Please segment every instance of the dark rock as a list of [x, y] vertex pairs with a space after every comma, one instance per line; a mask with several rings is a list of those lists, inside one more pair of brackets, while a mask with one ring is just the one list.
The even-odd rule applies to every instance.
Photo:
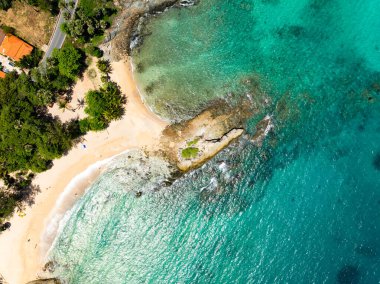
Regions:
[[355, 252], [358, 254], [362, 255], [366, 257], [376, 257], [378, 255], [377, 252], [376, 248], [368, 245], [360, 244], [355, 248]]
[[380, 171], [380, 153], [377, 153], [373, 160], [373, 165], [376, 170]]
[[340, 284], [354, 284], [359, 283], [360, 273], [359, 269], [355, 266], [351, 265], [347, 265], [343, 267], [342, 267], [338, 273], [337, 276], [337, 282]]
[[3, 224], [0, 226], [0, 231], [4, 231], [10, 228], [11, 227], [11, 223], [9, 222], [7, 222]]
[[52, 261], [48, 261], [44, 266], [42, 270], [45, 272], [48, 271], [49, 273], [53, 273], [55, 269], [55, 263]]
[[50, 278], [48, 279], [42, 279], [36, 280], [26, 283], [27, 284], [61, 284], [61, 281], [58, 279], [54, 278]]

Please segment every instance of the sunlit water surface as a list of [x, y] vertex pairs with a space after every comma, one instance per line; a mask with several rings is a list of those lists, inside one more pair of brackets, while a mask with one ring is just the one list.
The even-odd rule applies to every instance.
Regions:
[[[376, 0], [357, 1], [337, 0], [245, 0], [201, 0], [197, 6], [184, 9], [173, 9], [152, 19], [146, 26], [144, 44], [133, 54], [137, 78], [145, 100], [160, 116], [173, 120], [181, 120], [192, 116], [216, 98], [225, 98], [233, 104], [241, 96], [251, 95], [256, 104], [264, 94], [271, 98], [270, 106], [262, 106], [262, 113], [247, 123], [248, 132], [254, 132], [254, 124], [265, 114], [272, 115], [276, 127], [259, 149], [244, 137], [200, 169], [186, 175], [170, 186], [162, 186], [168, 175], [166, 162], [140, 156], [134, 152], [118, 158], [71, 210], [50, 255], [59, 265], [55, 273], [70, 283], [380, 283], [380, 2]], [[133, 191], [146, 191], [139, 199]]]

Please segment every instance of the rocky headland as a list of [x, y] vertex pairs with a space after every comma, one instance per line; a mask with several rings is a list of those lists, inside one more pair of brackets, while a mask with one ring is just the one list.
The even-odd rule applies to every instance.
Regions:
[[[246, 131], [246, 121], [259, 111], [251, 101], [255, 91], [254, 89], [247, 97], [234, 103], [222, 99], [210, 102], [205, 110], [200, 110], [198, 115], [191, 119], [168, 125], [162, 132], [159, 142], [159, 150], [146, 151], [147, 154], [162, 157], [172, 165], [172, 175], [167, 184], [169, 184], [183, 174], [201, 166], [243, 135]], [[108, 32], [105, 40], [101, 47], [105, 53], [105, 57], [112, 62], [124, 60], [128, 61], [132, 48], [140, 43], [143, 37], [141, 33], [144, 20], [150, 15], [162, 12], [173, 6], [177, 7], [194, 5], [197, 1], [183, 0], [118, 0], [114, 3], [119, 7], [120, 11], [112, 26]], [[253, 136], [249, 135], [252, 142], [260, 148], [267, 134], [273, 129], [272, 117], [267, 116], [258, 123]], [[50, 278], [29, 283], [59, 283], [57, 279]], [[140, 196], [143, 192], [137, 192], [136, 197]], [[54, 269], [45, 275], [51, 275]]]
[[197, 4], [195, 0], [116, 0], [115, 3], [120, 11], [112, 26], [109, 30], [102, 46], [106, 57], [115, 61], [123, 59], [126, 55], [130, 55], [132, 48], [142, 43], [143, 36], [141, 33], [144, 21], [149, 16], [160, 13], [171, 7], [185, 7]]

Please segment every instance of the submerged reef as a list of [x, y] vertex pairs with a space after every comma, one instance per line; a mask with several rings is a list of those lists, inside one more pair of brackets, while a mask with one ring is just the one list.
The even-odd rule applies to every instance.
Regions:
[[377, 153], [373, 160], [373, 165], [376, 170], [380, 171], [380, 153]]
[[338, 273], [337, 276], [337, 282], [340, 284], [354, 284], [359, 283], [360, 276], [360, 272], [358, 268], [355, 266], [351, 265], [347, 265], [343, 267], [342, 267]]

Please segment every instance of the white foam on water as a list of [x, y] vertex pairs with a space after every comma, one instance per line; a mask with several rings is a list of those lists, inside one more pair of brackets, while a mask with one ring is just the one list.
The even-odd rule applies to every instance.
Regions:
[[268, 115], [266, 115], [264, 119], [264, 120], [268, 120], [270, 121], [266, 128], [264, 132], [264, 136], [267, 136], [270, 131], [274, 128], [274, 124], [272, 122], [272, 116]]
[[65, 188], [57, 200], [54, 207], [45, 223], [45, 228], [40, 240], [41, 250], [43, 256], [46, 257], [53, 246], [56, 238], [66, 223], [70, 216], [73, 207], [80, 197], [83, 196], [93, 183], [107, 167], [113, 159], [132, 150], [128, 150], [106, 159], [97, 162], [91, 165], [84, 171], [74, 177]]

